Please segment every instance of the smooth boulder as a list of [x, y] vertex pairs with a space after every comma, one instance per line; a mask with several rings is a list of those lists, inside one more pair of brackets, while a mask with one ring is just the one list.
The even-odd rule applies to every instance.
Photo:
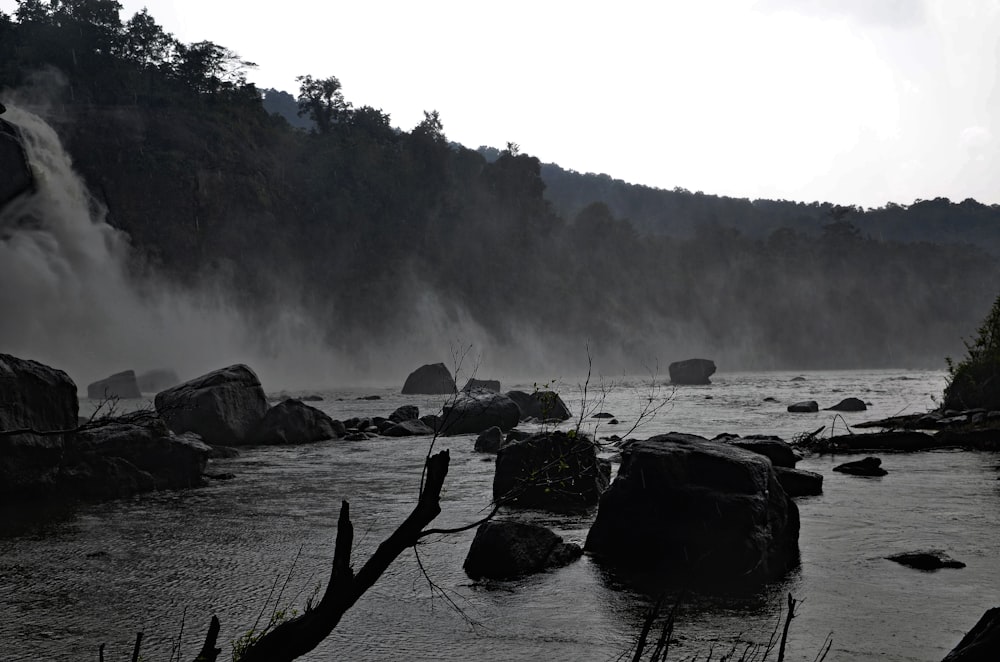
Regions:
[[516, 426], [520, 419], [520, 410], [513, 400], [499, 393], [479, 392], [460, 396], [453, 402], [443, 407], [439, 427], [442, 434], [451, 435], [482, 432], [494, 426], [506, 431]]
[[498, 393], [501, 391], [501, 384], [499, 380], [482, 380], [474, 378], [470, 378], [462, 389], [462, 392], [468, 393], [474, 391], [488, 391]]
[[500, 449], [495, 466], [493, 489], [493, 500], [513, 507], [542, 509], [560, 512], [582, 509], [596, 504], [609, 483], [610, 464], [597, 458], [598, 445], [587, 434], [569, 432], [553, 431], [535, 434], [519, 441], [509, 442]]
[[852, 412], [859, 412], [867, 410], [867, 406], [864, 401], [854, 397], [850, 397], [842, 400], [836, 405], [826, 408], [829, 411]]
[[529, 393], [523, 391], [513, 390], [504, 394], [516, 403], [520, 411], [520, 420], [536, 419], [541, 420], [556, 420], [563, 421], [571, 418], [571, 413], [559, 394], [550, 390], [542, 390]]
[[709, 378], [716, 372], [716, 365], [712, 360], [696, 358], [670, 363], [668, 369], [672, 384], [685, 385], [703, 385], [711, 383]]
[[[76, 385], [65, 372], [35, 361], [22, 359], [6, 354], [0, 354], [0, 430], [7, 431], [29, 429], [43, 432], [75, 429], [79, 423], [79, 410]], [[25, 433], [0, 436], [0, 493], [13, 495], [43, 490], [56, 481], [67, 434], [40, 435]]]
[[473, 449], [478, 452], [494, 453], [498, 453], [500, 449], [504, 444], [504, 438], [503, 431], [498, 427], [491, 427], [480, 434], [477, 438]]
[[788, 406], [787, 411], [791, 413], [817, 413], [819, 409], [817, 401], [802, 401]]
[[143, 397], [133, 370], [127, 370], [87, 385], [87, 397], [91, 399], [100, 400], [111, 398], [128, 399], [135, 399]]
[[763, 455], [769, 458], [775, 467], [793, 468], [800, 457], [791, 447], [788, 443], [778, 437], [772, 436], [753, 435], [745, 437], [728, 439], [725, 443]]
[[896, 554], [885, 557], [887, 559], [911, 568], [927, 571], [933, 571], [944, 568], [954, 568], [958, 569], [966, 567], [966, 564], [951, 557], [941, 550], [921, 550]]
[[874, 457], [866, 457], [865, 459], [844, 463], [833, 468], [834, 471], [851, 475], [871, 477], [878, 477], [887, 475], [887, 471], [881, 467], [881, 459]]
[[305, 443], [334, 439], [340, 437], [330, 416], [320, 410], [308, 405], [297, 399], [288, 399], [269, 408], [261, 420], [252, 436], [253, 443], [265, 445], [275, 445]]
[[410, 374], [405, 381], [402, 390], [402, 394], [426, 394], [430, 395], [445, 394], [452, 394], [456, 392], [455, 381], [447, 367], [442, 363], [423, 365]]
[[158, 393], [155, 398], [155, 408], [174, 433], [195, 432], [207, 443], [214, 445], [238, 446], [253, 443], [253, 436], [268, 410], [267, 400], [257, 375], [246, 365], [237, 364], [207, 374]]
[[624, 448], [619, 473], [600, 501], [597, 517], [587, 537], [585, 549], [603, 561], [624, 570], [648, 571], [682, 581], [726, 586], [741, 583], [756, 583], [777, 577], [798, 563], [799, 516], [797, 507], [782, 488], [768, 458], [727, 444], [691, 435], [672, 433], [630, 443]]
[[564, 542], [562, 538], [549, 529], [539, 525], [513, 521], [487, 521], [479, 527], [463, 565], [464, 570], [472, 578], [507, 579], [542, 571], [549, 568], [562, 566], [581, 556], [582, 550], [579, 545]]

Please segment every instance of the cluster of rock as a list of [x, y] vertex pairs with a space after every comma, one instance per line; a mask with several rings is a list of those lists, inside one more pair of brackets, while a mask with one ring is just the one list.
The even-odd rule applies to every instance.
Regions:
[[[842, 400], [835, 405], [825, 408], [824, 411], [854, 412], [867, 411], [867, 404], [859, 398], [850, 397]], [[812, 400], [790, 404], [787, 408], [787, 411], [793, 413], [817, 413], [820, 409], [818, 403]]]
[[77, 387], [66, 373], [37, 362], [0, 354], [0, 495], [7, 499], [64, 497], [108, 498], [157, 489], [185, 487], [200, 484], [211, 450], [197, 436], [174, 434], [160, 418], [146, 411], [111, 419], [80, 424]]

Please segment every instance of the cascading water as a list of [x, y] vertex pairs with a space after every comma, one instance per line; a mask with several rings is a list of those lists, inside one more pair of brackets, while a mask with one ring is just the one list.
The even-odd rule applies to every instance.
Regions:
[[[106, 210], [90, 194], [53, 128], [38, 115], [16, 106], [9, 106], [3, 118], [19, 129], [38, 186], [36, 191], [13, 200], [0, 214], [0, 351], [34, 359], [64, 369], [81, 384], [123, 369], [171, 368], [186, 378], [235, 362], [249, 362], [272, 389], [292, 379], [301, 386], [312, 380], [322, 381], [334, 372], [334, 360], [321, 344], [318, 334], [292, 306], [285, 309], [267, 329], [252, 328], [221, 292], [209, 285], [197, 292], [186, 291], [150, 273], [137, 275], [128, 268], [133, 255], [128, 236], [105, 222]], [[263, 348], [280, 348], [280, 358]]]

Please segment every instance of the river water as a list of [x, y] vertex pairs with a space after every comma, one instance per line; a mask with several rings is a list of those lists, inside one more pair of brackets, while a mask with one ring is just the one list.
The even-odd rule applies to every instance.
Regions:
[[[193, 659], [213, 613], [222, 620], [223, 659], [228, 659], [229, 644], [259, 618], [265, 623], [275, 605], [301, 607], [328, 577], [340, 501], [349, 499], [356, 535], [354, 564], [359, 565], [412, 508], [430, 438], [386, 439], [247, 449], [237, 458], [213, 461], [209, 471], [236, 475], [197, 489], [149, 494], [105, 503], [33, 510], [6, 508], [0, 530], [0, 661], [97, 659], [98, 644], [107, 642], [107, 660], [127, 660], [136, 631], [143, 631], [145, 660], [168, 660], [179, 643], [181, 660]], [[798, 466], [825, 475], [824, 495], [800, 499], [802, 567], [750, 596], [689, 596], [678, 610], [676, 660], [726, 650], [735, 642], [765, 639], [775, 627], [789, 591], [804, 601], [791, 627], [788, 660], [813, 660], [828, 635], [834, 640], [828, 660], [939, 661], [988, 608], [1000, 605], [1000, 455], [970, 452], [938, 451], [882, 456], [889, 475], [878, 480], [846, 476], [830, 471], [844, 457], [807, 457]], [[616, 660], [633, 644], [655, 588], [632, 586], [586, 557], [564, 568], [509, 582], [475, 583], [461, 569], [474, 531], [428, 540], [401, 557], [308, 660]], [[668, 399], [655, 416], [643, 418], [632, 436], [643, 437], [673, 430], [713, 436], [721, 432], [778, 434], [786, 438], [826, 425], [843, 432], [846, 424], [931, 408], [944, 385], [945, 373], [913, 371], [718, 374], [711, 385], [654, 391], [654, 403]], [[473, 451], [472, 435], [438, 439], [436, 447], [450, 449], [452, 459], [437, 526], [456, 526], [476, 520], [489, 504], [494, 463]], [[625, 433], [636, 422], [651, 393], [648, 381], [624, 379], [601, 390], [594, 379], [588, 390], [584, 427], [601, 436]], [[440, 407], [441, 398], [402, 395], [394, 388], [326, 390], [318, 406], [336, 418], [387, 414], [401, 404], [417, 404], [425, 414]], [[925, 574], [883, 559], [890, 553], [940, 547], [968, 567]], [[788, 403], [815, 398], [823, 408], [851, 395], [869, 402], [868, 413], [787, 414]], [[594, 512], [571, 517], [523, 513], [582, 545]], [[558, 385], [572, 409], [579, 410], [581, 395], [576, 383]], [[612, 412], [621, 423], [593, 428], [595, 410]]]

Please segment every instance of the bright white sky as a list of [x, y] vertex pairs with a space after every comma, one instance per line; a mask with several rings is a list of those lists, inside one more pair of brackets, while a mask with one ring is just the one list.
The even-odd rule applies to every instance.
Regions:
[[[941, 196], [1000, 204], [1000, 69], [1000, 0], [747, 0], [601, 1], [507, 0], [503, 2], [424, 0], [247, 2], [243, 0], [122, 0], [124, 21], [144, 5], [166, 30], [185, 42], [211, 40], [260, 65], [249, 78], [258, 85], [297, 93], [296, 75], [338, 76], [349, 102], [381, 108], [403, 130], [417, 125], [424, 110], [440, 110], [447, 138], [471, 147], [518, 142], [523, 152], [580, 172], [602, 172], [634, 183], [738, 196], [828, 201], [869, 206]], [[0, 0], [0, 10], [13, 11], [14, 0]]]

